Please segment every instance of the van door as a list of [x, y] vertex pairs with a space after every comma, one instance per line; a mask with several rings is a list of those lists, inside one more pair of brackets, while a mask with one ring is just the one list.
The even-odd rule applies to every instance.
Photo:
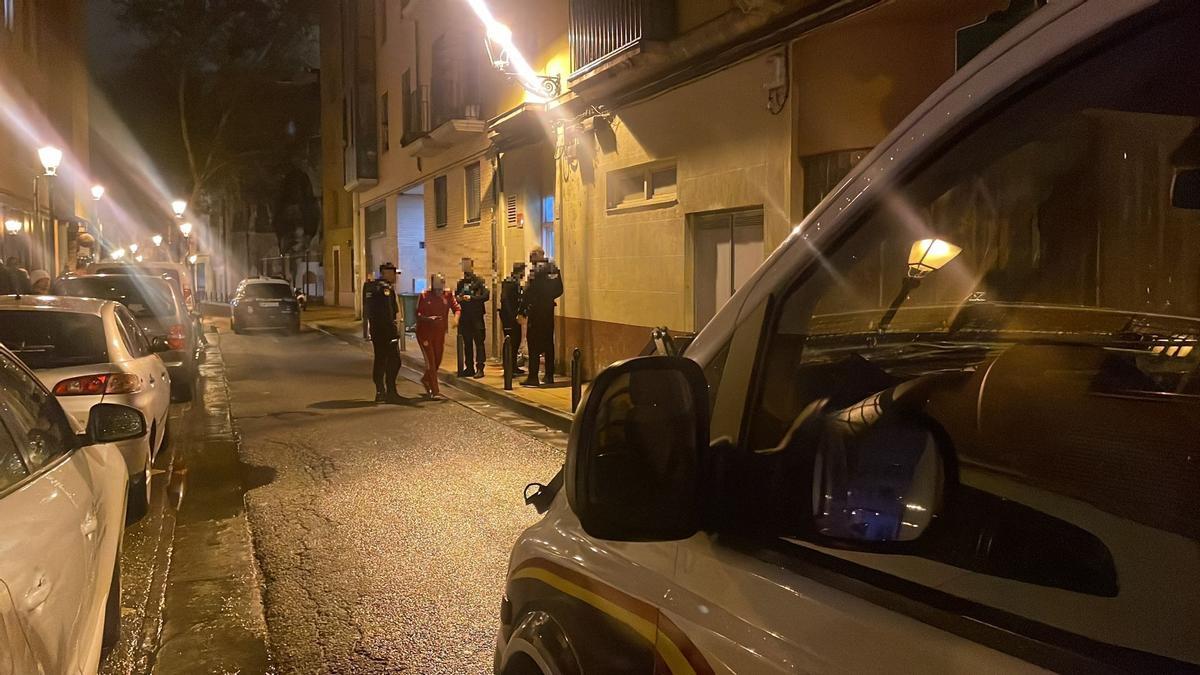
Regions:
[[[111, 510], [93, 490], [88, 476], [92, 473], [83, 452], [78, 450], [75, 433], [57, 401], [33, 377], [8, 357], [0, 354], [0, 462], [7, 489], [0, 501], [0, 517], [6, 525], [0, 529], [0, 577], [7, 585], [25, 625], [30, 646], [48, 672], [76, 672], [74, 660], [93, 650], [90, 642], [101, 619], [98, 562], [100, 546], [105, 534], [100, 517]], [[24, 481], [12, 482], [26, 474]]]
[[[729, 524], [718, 537], [701, 534], [680, 545], [672, 605], [663, 609], [712, 662], [738, 672], [804, 671], [1005, 672], [1034, 670], [1179, 672], [1200, 668], [1200, 584], [1179, 582], [1200, 577], [1196, 442], [1200, 432], [1200, 209], [1180, 205], [1178, 175], [1200, 164], [1200, 5], [1166, 2], [1077, 52], [1075, 62], [1054, 60], [1008, 95], [969, 113], [971, 123], [948, 119], [955, 143], [892, 165], [893, 147], [867, 173], [902, 175], [900, 183], [875, 183], [859, 199], [870, 201], [855, 221], [823, 220], [837, 234], [815, 260], [798, 260], [793, 277], [776, 286], [759, 322], [740, 321], [717, 390], [714, 424], [723, 422], [722, 402], [741, 403], [735, 452], [726, 468]], [[1112, 6], [1084, 3], [1073, 13], [1104, 15]], [[943, 134], [939, 121], [904, 136]], [[926, 120], [951, 114], [934, 106]], [[764, 340], [738, 337], [762, 329]], [[754, 376], [738, 380], [749, 361]], [[1032, 57], [1018, 46], [1012, 59]]]

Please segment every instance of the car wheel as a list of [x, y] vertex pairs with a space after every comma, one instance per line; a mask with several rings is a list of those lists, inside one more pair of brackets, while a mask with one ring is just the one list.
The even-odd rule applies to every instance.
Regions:
[[126, 521], [127, 525], [142, 519], [148, 511], [152, 487], [151, 473], [152, 465], [148, 458], [143, 472], [137, 479], [130, 484]]
[[101, 650], [102, 658], [113, 651], [120, 639], [121, 629], [121, 594], [120, 549], [118, 549], [118, 559], [115, 561], [108, 599], [105, 608]]

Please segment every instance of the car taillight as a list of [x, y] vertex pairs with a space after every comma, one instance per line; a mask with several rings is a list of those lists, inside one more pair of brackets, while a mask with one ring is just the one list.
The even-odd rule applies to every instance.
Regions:
[[171, 350], [179, 350], [184, 349], [186, 345], [185, 338], [185, 326], [177, 324], [170, 327], [167, 338], [168, 346]]
[[60, 381], [53, 389], [53, 393], [57, 396], [68, 396], [114, 394], [126, 394], [135, 393], [141, 390], [142, 386], [140, 375], [126, 373], [116, 373], [81, 376]]

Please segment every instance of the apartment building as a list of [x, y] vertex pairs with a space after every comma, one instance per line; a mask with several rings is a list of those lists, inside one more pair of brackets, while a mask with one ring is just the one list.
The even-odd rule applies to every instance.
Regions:
[[[585, 374], [640, 351], [654, 326], [696, 331], [869, 149], [956, 69], [962, 30], [1009, 6], [1005, 0], [671, 0], [495, 0], [486, 6], [500, 26], [487, 26], [467, 0], [357, 1], [357, 59], [369, 59], [374, 77], [357, 81], [355, 122], [376, 121], [345, 145], [374, 162], [371, 179], [344, 183], [353, 192], [362, 275], [389, 259], [403, 268], [402, 290], [417, 290], [432, 271], [456, 279], [459, 258], [472, 257], [478, 270], [495, 285], [534, 245], [542, 245], [562, 268], [566, 292], [559, 303], [558, 348], [564, 369], [574, 348], [581, 348]], [[342, 127], [353, 137], [356, 124]]]
[[[66, 0], [7, 0], [0, 4], [0, 112], [0, 224], [0, 251], [6, 257], [17, 256], [25, 266], [56, 272], [64, 269], [79, 248], [79, 235], [89, 228], [93, 209], [90, 193], [88, 87], [85, 51], [86, 41], [83, 3]], [[45, 145], [60, 148], [65, 153], [55, 178], [46, 178], [37, 150]]]

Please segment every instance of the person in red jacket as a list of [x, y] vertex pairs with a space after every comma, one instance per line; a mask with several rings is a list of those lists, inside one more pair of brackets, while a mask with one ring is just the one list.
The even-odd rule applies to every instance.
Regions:
[[449, 325], [449, 313], [453, 312], [456, 319], [461, 312], [461, 308], [453, 293], [446, 290], [446, 280], [442, 274], [434, 274], [431, 278], [431, 287], [421, 293], [418, 300], [416, 334], [425, 362], [425, 371], [422, 380], [428, 394], [433, 397], [441, 396], [438, 385], [438, 370], [442, 361], [446, 335]]

